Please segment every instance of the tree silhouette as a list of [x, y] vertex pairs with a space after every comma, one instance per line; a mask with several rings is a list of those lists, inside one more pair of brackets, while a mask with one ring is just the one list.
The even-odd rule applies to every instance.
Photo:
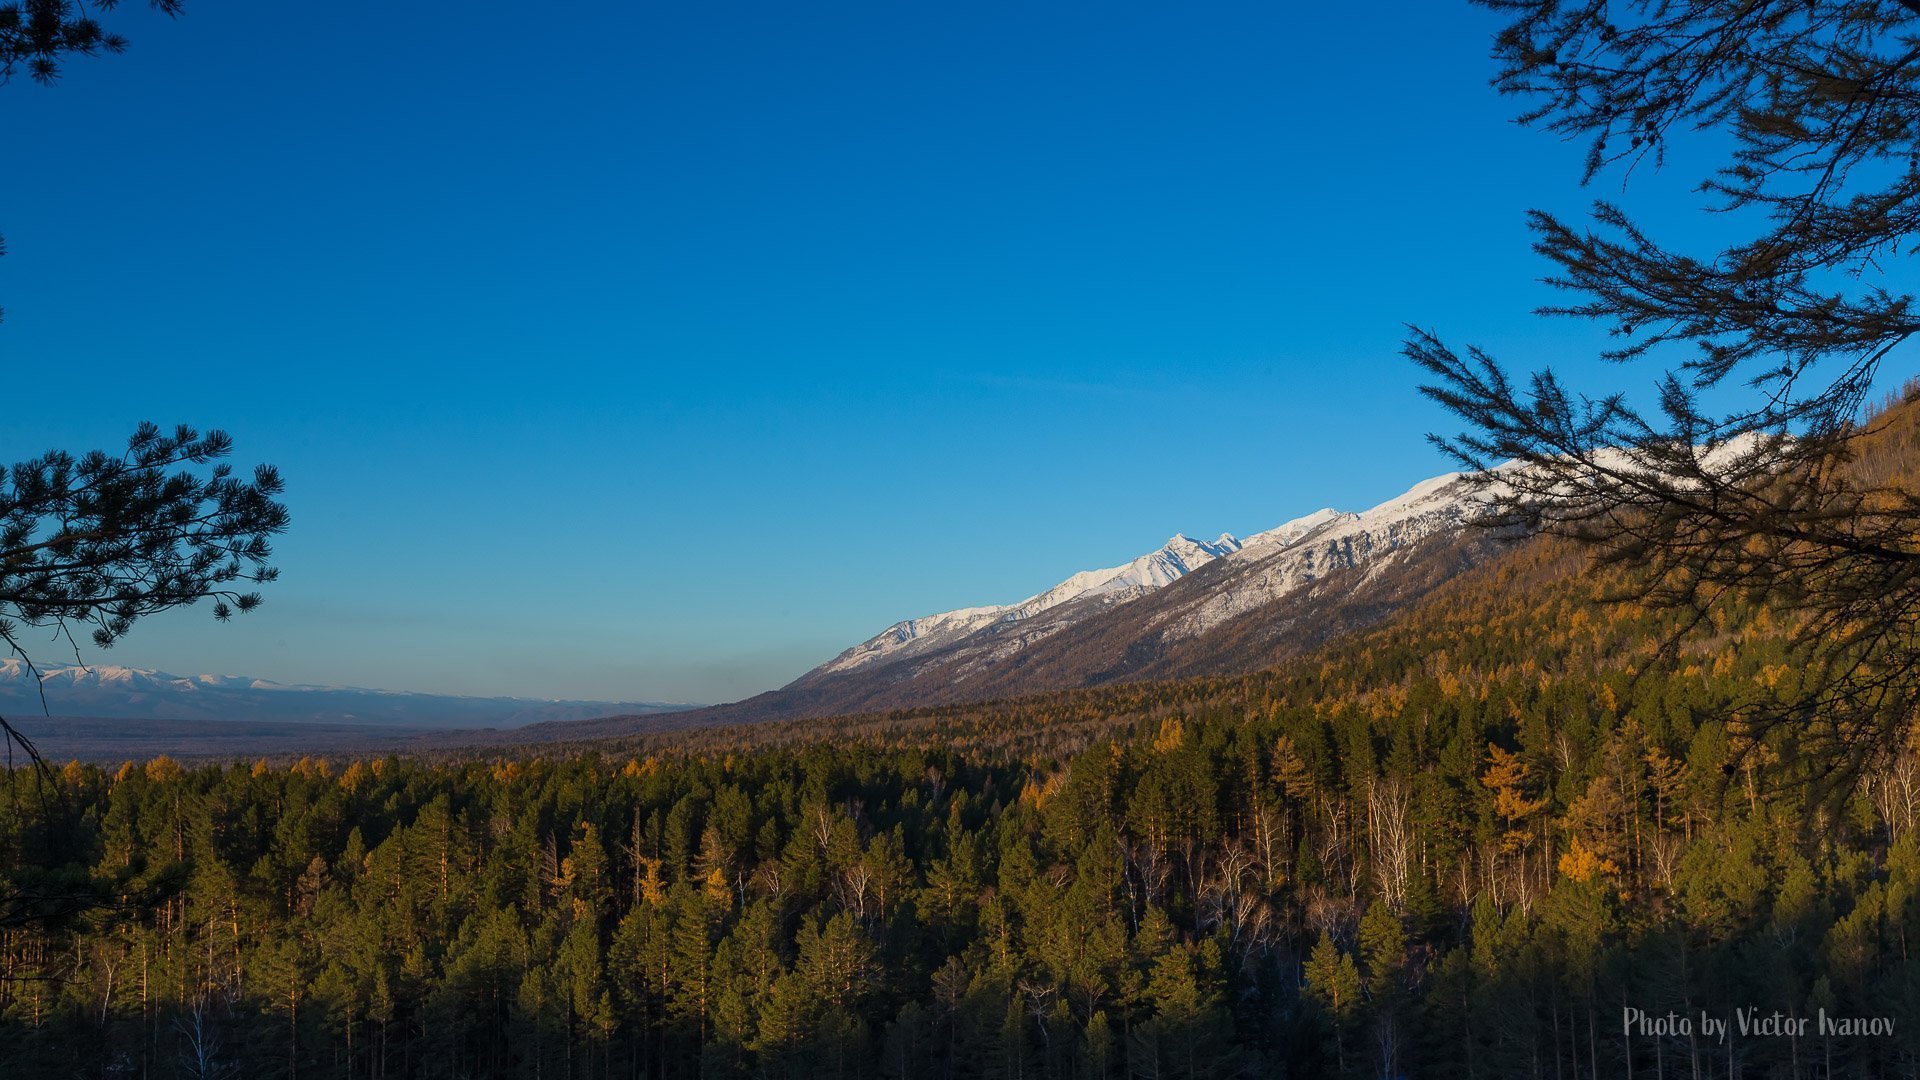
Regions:
[[[123, 52], [127, 46], [126, 38], [103, 28], [95, 14], [116, 8], [119, 0], [93, 0], [91, 4], [74, 0], [16, 0], [0, 5], [0, 82], [8, 81], [17, 71], [24, 70], [37, 82], [50, 83], [59, 78], [63, 61], [71, 56]], [[172, 17], [182, 10], [181, 0], [150, 0], [150, 7]]]
[[184, 425], [167, 434], [149, 422], [138, 428], [120, 457], [95, 450], [78, 459], [58, 450], [14, 466], [0, 485], [0, 602], [18, 621], [0, 620], [0, 639], [19, 652], [18, 627], [54, 625], [70, 637], [72, 623], [88, 624], [94, 644], [108, 648], [143, 615], [213, 597], [215, 618], [223, 620], [259, 605], [259, 593], [237, 591], [236, 583], [273, 581], [270, 537], [285, 530], [289, 514], [274, 498], [284, 487], [272, 466], [258, 466], [249, 481], [235, 477], [229, 464], [215, 462], [231, 453], [231, 438], [217, 430], [203, 435]]
[[[24, 628], [49, 627], [77, 651], [73, 630], [80, 626], [104, 649], [146, 615], [211, 598], [214, 616], [222, 621], [258, 606], [260, 596], [244, 586], [274, 580], [270, 538], [286, 529], [290, 516], [279, 501], [283, 482], [272, 466], [257, 466], [248, 480], [236, 476], [227, 462], [233, 443], [224, 431], [199, 432], [183, 424], [170, 432], [144, 421], [119, 455], [96, 450], [78, 457], [57, 449], [0, 473], [0, 644], [24, 662], [28, 675], [39, 673], [21, 638]], [[67, 56], [122, 52], [127, 40], [103, 28], [95, 15], [115, 8], [118, 0], [18, 0], [0, 4], [0, 83], [24, 68], [38, 83], [52, 83]], [[10, 750], [17, 741], [37, 760], [31, 745], [1, 716], [0, 733]], [[151, 0], [151, 7], [170, 16], [180, 13], [180, 0]]]
[[1467, 433], [1435, 440], [1487, 482], [1497, 522], [1570, 534], [1637, 573], [1633, 597], [1687, 608], [1700, 620], [1730, 595], [1762, 600], [1793, 615], [1809, 674], [1787, 698], [1753, 703], [1744, 716], [1749, 733], [1786, 721], [1834, 749], [1891, 748], [1920, 679], [1920, 500], [1906, 475], [1887, 473], [1862, 448], [1876, 426], [1863, 411], [1881, 369], [1920, 328], [1920, 314], [1899, 279], [1920, 223], [1920, 0], [1632, 0], [1626, 3], [1478, 0], [1512, 18], [1495, 42], [1498, 90], [1527, 99], [1521, 122], [1588, 144], [1585, 181], [1611, 168], [1665, 163], [1671, 142], [1691, 132], [1726, 157], [1698, 186], [1724, 219], [1750, 227], [1746, 238], [1704, 255], [1664, 246], [1613, 203], [1598, 201], [1584, 227], [1532, 210], [1535, 249], [1554, 266], [1549, 281], [1573, 298], [1542, 313], [1599, 321], [1621, 343], [1602, 354], [1616, 364], [1660, 364], [1655, 405], [1642, 408], [1623, 390], [1585, 397], [1546, 368], [1517, 379], [1479, 348], [1456, 352], [1434, 333], [1415, 328], [1404, 349], [1432, 380], [1423, 391], [1466, 421]]
[[272, 536], [287, 528], [288, 510], [276, 499], [284, 485], [272, 466], [256, 466], [250, 479], [238, 478], [222, 459], [231, 452], [231, 439], [220, 430], [203, 434], [182, 425], [169, 434], [146, 422], [131, 437], [123, 455], [94, 451], [78, 458], [57, 450], [13, 466], [0, 481], [0, 643], [33, 666], [20, 638], [24, 627], [50, 627], [72, 645], [75, 626], [87, 628], [95, 645], [108, 648], [142, 616], [211, 598], [217, 620], [257, 607], [260, 595], [242, 586], [274, 580], [278, 572], [269, 563]]

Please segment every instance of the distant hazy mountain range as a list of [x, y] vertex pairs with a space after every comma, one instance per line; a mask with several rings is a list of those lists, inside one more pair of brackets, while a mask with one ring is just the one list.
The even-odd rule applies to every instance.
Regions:
[[[1116, 682], [1244, 672], [1266, 667], [1406, 606], [1503, 547], [1501, 537], [1471, 524], [1485, 508], [1484, 491], [1455, 473], [1422, 482], [1399, 497], [1359, 513], [1322, 509], [1242, 540], [1228, 534], [1206, 542], [1175, 534], [1163, 547], [1116, 567], [1078, 572], [1058, 584], [1014, 603], [971, 607], [902, 620], [813, 669], [780, 690], [671, 718], [674, 725], [779, 720], [985, 700]], [[663, 726], [661, 720], [614, 720], [526, 728], [513, 739], [588, 738]]]
[[688, 704], [468, 697], [313, 685], [288, 685], [234, 675], [180, 676], [153, 670], [107, 665], [45, 665], [40, 670], [40, 686], [21, 659], [0, 659], [0, 714], [12, 719], [58, 716], [108, 719], [320, 724], [409, 729], [510, 728], [535, 723], [583, 719], [613, 714], [646, 715], [695, 708]]

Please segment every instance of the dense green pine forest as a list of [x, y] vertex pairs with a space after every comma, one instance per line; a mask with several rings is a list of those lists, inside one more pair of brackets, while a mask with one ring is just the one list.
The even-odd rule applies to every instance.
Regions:
[[[0, 931], [0, 1027], [6, 1076], [619, 1077], [1627, 1076], [1894, 1076], [1920, 1073], [1920, 971], [1908, 953], [1920, 925], [1920, 758], [1834, 783], [1781, 732], [1745, 750], [1729, 722], [1755, 691], [1791, 687], [1794, 661], [1763, 611], [1736, 611], [1676, 655], [1659, 651], [1671, 615], [1593, 604], [1577, 552], [1535, 541], [1401, 619], [1292, 666], [1247, 677], [1132, 686], [885, 717], [662, 736], [645, 743], [543, 756], [183, 766], [170, 760], [11, 773], [0, 807], [0, 866], [65, 868], [15, 874], [14, 900], [43, 914]], [[1712, 1036], [1696, 1025], [1747, 1008], [1802, 1017], [1895, 1017], [1893, 1035]], [[1623, 1032], [1622, 1009], [1696, 1017], [1693, 1036]], [[113, 894], [107, 907], [64, 902], [97, 886]]]

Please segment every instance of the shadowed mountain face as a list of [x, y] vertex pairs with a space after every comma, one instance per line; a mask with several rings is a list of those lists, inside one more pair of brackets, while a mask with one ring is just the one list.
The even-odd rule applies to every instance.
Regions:
[[[1343, 632], [1373, 624], [1506, 548], [1505, 540], [1473, 524], [1484, 503], [1475, 490], [1455, 473], [1425, 481], [1402, 496], [1362, 513], [1323, 510], [1243, 540], [1228, 535], [1207, 543], [1176, 535], [1165, 547], [1117, 568], [1085, 572], [1016, 604], [969, 608], [901, 621], [778, 690], [739, 702], [671, 717], [672, 726], [793, 719], [960, 703], [1132, 681], [1254, 671], [1315, 647]], [[609, 720], [587, 725], [544, 725], [526, 732], [561, 737], [619, 733], [621, 722]], [[659, 721], [634, 720], [630, 729], [660, 729]]]

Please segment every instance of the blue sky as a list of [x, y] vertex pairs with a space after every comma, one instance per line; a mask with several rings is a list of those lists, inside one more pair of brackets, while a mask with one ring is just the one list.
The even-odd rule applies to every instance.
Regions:
[[[0, 175], [0, 297], [12, 399], [3, 457], [117, 444], [142, 419], [229, 429], [243, 462], [272, 461], [286, 473], [295, 526], [279, 545], [284, 576], [261, 611], [220, 627], [203, 610], [151, 619], [102, 660], [173, 670], [462, 693], [719, 701], [771, 688], [902, 616], [1026, 596], [1081, 568], [1115, 564], [1184, 533], [1253, 532], [1324, 505], [1363, 509], [1446, 467], [1421, 436], [1448, 423], [1420, 398], [1397, 346], [1408, 321], [1491, 347], [1509, 362], [1583, 368], [1593, 331], [1528, 315], [1546, 296], [1521, 216], [1529, 205], [1576, 213], [1596, 193], [1578, 187], [1580, 148], [1518, 127], [1487, 83], [1493, 19], [1464, 3], [1107, 5], [697, 4], [284, 5], [195, 0], [175, 23], [133, 7], [115, 15], [133, 41], [128, 55], [73, 62], [57, 87], [1, 86], [13, 165]], [[1685, 173], [1636, 176], [1629, 205], [1696, 207]]]

